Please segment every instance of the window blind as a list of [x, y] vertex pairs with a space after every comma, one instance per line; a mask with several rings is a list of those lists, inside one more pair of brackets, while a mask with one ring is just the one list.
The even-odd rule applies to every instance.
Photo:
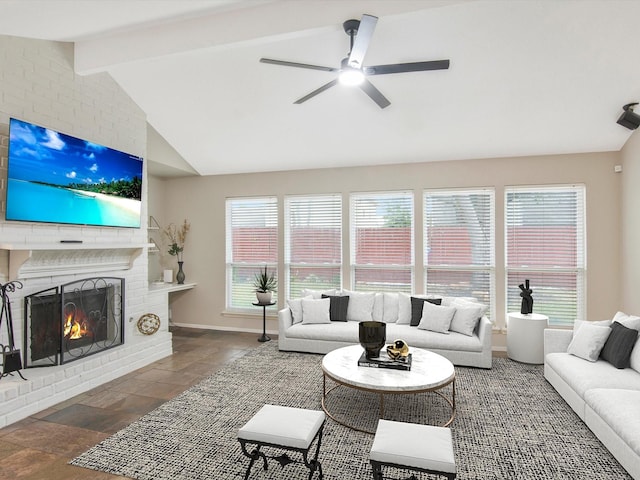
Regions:
[[277, 274], [278, 256], [278, 220], [277, 197], [265, 197], [261, 198], [242, 198], [226, 199], [226, 245], [227, 309], [251, 308], [256, 299], [253, 283], [256, 273], [266, 265], [269, 271]]
[[409, 192], [381, 192], [379, 193], [351, 194], [351, 272], [353, 290], [370, 291], [412, 292], [414, 263], [413, 218], [413, 194]]
[[323, 290], [333, 288], [340, 288], [342, 284], [342, 199], [340, 195], [320, 195], [316, 196], [290, 196], [285, 198], [285, 258], [287, 298], [298, 298], [303, 288]]
[[472, 297], [489, 306], [488, 317], [493, 319], [495, 298], [495, 227], [494, 223], [495, 211], [495, 194], [493, 190], [483, 189], [481, 190], [441, 190], [424, 192], [423, 224], [424, 232], [424, 284], [426, 293], [436, 295], [447, 295]]
[[567, 186], [524, 188], [506, 188], [505, 193], [505, 235], [507, 302], [508, 311], [520, 311], [521, 299], [518, 285], [529, 279], [533, 290], [534, 312], [549, 316], [551, 326], [570, 326], [576, 318], [585, 318], [585, 272], [586, 268], [585, 227], [585, 187], [581, 185]]

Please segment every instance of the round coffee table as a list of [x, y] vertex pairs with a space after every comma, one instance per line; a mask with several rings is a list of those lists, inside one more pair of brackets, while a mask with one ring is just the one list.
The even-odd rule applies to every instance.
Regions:
[[[358, 360], [364, 351], [361, 345], [353, 345], [334, 350], [324, 356], [322, 363], [323, 375], [323, 386], [322, 407], [326, 414], [335, 421], [351, 429], [372, 434], [376, 432], [362, 429], [351, 425], [347, 422], [337, 419], [328, 409], [326, 403], [327, 396], [337, 388], [343, 386], [355, 389], [379, 394], [379, 419], [384, 417], [384, 394], [413, 394], [427, 392], [434, 392], [444, 399], [451, 408], [451, 416], [442, 426], [448, 426], [453, 422], [455, 415], [455, 372], [453, 364], [441, 355], [420, 348], [409, 348], [412, 355], [412, 365], [409, 371], [358, 366]], [[452, 385], [450, 398], [444, 395], [440, 390], [450, 384]], [[327, 390], [327, 377], [337, 384]]]

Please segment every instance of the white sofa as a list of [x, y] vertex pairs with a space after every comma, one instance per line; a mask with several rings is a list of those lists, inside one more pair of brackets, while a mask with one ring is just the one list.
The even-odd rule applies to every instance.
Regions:
[[[640, 339], [636, 340], [631, 355], [630, 367], [618, 368], [600, 357], [597, 342], [592, 342], [587, 348], [595, 361], [590, 361], [580, 356], [580, 352], [576, 352], [578, 342], [575, 338], [583, 323], [605, 326], [612, 321], [602, 322], [579, 322], [572, 330], [546, 329], [544, 333], [544, 350], [545, 354], [544, 371], [545, 378], [557, 391], [634, 479], [640, 480]], [[640, 319], [620, 324], [640, 328]]]
[[[371, 310], [364, 316], [350, 313], [350, 321], [333, 321], [322, 323], [314, 323], [294, 322], [293, 302], [289, 300], [289, 306], [278, 312], [279, 328], [279, 350], [316, 353], [324, 354], [338, 348], [359, 343], [359, 321], [366, 320], [384, 321], [386, 325], [386, 343], [391, 343], [397, 339], [402, 339], [411, 347], [424, 348], [448, 358], [454, 365], [491, 368], [492, 364], [492, 324], [485, 315], [486, 307], [482, 308], [472, 327], [464, 334], [457, 331], [434, 331], [407, 324], [399, 324], [403, 315], [403, 303], [407, 301], [406, 295], [396, 304], [392, 296], [404, 294], [386, 294], [376, 293]], [[460, 312], [469, 304], [454, 306], [459, 302], [472, 302], [472, 299], [458, 299], [451, 297], [443, 297], [441, 302], [444, 307], [453, 308]], [[435, 307], [429, 304], [424, 310], [440, 312]], [[353, 292], [341, 292], [341, 295], [351, 295], [352, 300], [357, 293]], [[357, 303], [350, 301], [350, 305]]]

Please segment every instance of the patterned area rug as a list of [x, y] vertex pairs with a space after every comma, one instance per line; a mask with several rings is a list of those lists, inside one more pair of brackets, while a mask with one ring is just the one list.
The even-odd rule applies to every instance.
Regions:
[[[76, 458], [71, 463], [78, 466], [144, 480], [221, 480], [242, 478], [249, 460], [242, 455], [236, 438], [237, 430], [265, 403], [321, 410], [322, 379], [320, 355], [279, 352], [275, 341], [256, 349]], [[576, 479], [623, 480], [632, 479], [544, 379], [541, 366], [530, 366], [499, 357], [491, 370], [456, 367], [456, 394], [457, 413], [452, 428], [459, 480], [481, 479]], [[320, 457], [326, 480], [372, 479], [368, 458], [373, 436], [343, 427], [328, 418], [325, 428]], [[442, 423], [449, 415], [445, 402], [436, 394], [385, 396], [385, 418], [402, 421]], [[330, 395], [328, 406], [335, 414], [362, 428], [374, 430], [378, 408], [377, 397], [341, 386]], [[306, 478], [308, 473], [303, 465], [291, 464], [284, 468], [272, 460], [266, 473], [257, 462], [252, 471], [250, 479], [281, 479]], [[388, 471], [392, 478], [407, 478], [407, 472]]]

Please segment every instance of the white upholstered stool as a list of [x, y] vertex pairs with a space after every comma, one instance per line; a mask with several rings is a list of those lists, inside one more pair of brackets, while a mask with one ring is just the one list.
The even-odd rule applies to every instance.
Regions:
[[[262, 457], [264, 465], [264, 470], [267, 470], [267, 455], [260, 451], [261, 447], [275, 447], [281, 449], [302, 453], [302, 462], [293, 460], [285, 452], [279, 456], [268, 456], [276, 460], [284, 467], [290, 463], [303, 463], [309, 470], [309, 480], [311, 480], [316, 469], [319, 473], [319, 479], [323, 478], [322, 468], [318, 458], [322, 437], [322, 433], [325, 421], [325, 412], [289, 407], [270, 405], [264, 405], [238, 432], [238, 437], [243, 454], [251, 459], [245, 475], [245, 480], [249, 477], [250, 471], [254, 463], [258, 458]], [[308, 455], [313, 443], [317, 437], [314, 459], [309, 460]], [[251, 453], [247, 449], [247, 443], [256, 446]]]
[[456, 469], [451, 432], [449, 428], [391, 421], [381, 419], [378, 424], [370, 454], [370, 460], [372, 467], [374, 480], [383, 480], [382, 466], [388, 466], [424, 472], [445, 477], [451, 480], [456, 477]]

